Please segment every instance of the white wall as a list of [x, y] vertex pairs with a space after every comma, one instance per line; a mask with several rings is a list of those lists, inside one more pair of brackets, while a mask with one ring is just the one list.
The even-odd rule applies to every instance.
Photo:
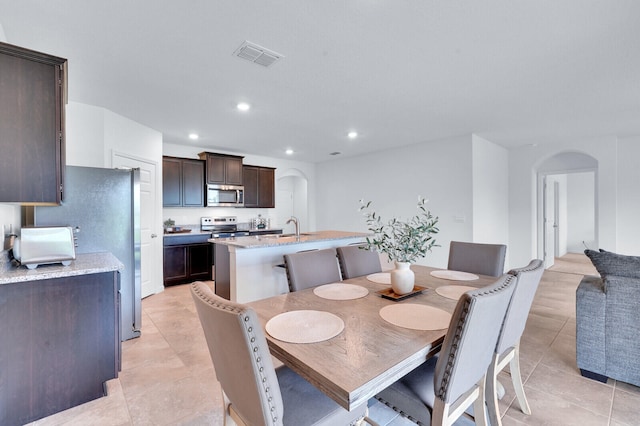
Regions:
[[600, 247], [616, 250], [617, 242], [617, 209], [618, 192], [617, 183], [618, 168], [617, 142], [614, 137], [592, 138], [594, 139], [543, 143], [533, 146], [509, 149], [509, 246], [511, 265], [526, 265], [532, 258], [541, 256], [538, 251], [536, 196], [536, 176], [535, 171], [538, 165], [558, 153], [570, 151], [585, 153], [595, 158], [598, 162], [597, 184], [598, 194], [597, 204], [598, 214], [598, 234]]
[[71, 166], [104, 167], [106, 163], [104, 154], [105, 146], [104, 136], [105, 130], [105, 110], [102, 108], [75, 102], [69, 102], [66, 107], [66, 164]]
[[567, 192], [567, 238], [566, 243], [568, 252], [577, 253], [582, 253], [585, 248], [584, 243], [587, 247], [596, 248], [595, 229], [595, 196], [594, 192], [595, 182], [595, 172], [586, 172], [584, 173], [571, 173], [566, 176]]
[[[508, 244], [508, 166], [508, 153], [506, 149], [482, 138], [472, 134], [472, 156], [473, 168], [472, 175], [473, 197], [473, 215], [471, 219], [473, 226], [473, 241], [483, 243]], [[510, 253], [507, 249], [507, 259]]]
[[162, 134], [154, 130], [106, 109], [76, 102], [69, 102], [66, 109], [67, 129], [66, 147], [67, 165], [112, 168], [112, 152], [118, 152], [148, 160], [158, 164], [158, 172], [156, 178], [156, 186], [161, 189]]
[[[360, 199], [371, 200], [373, 208], [385, 221], [395, 216], [405, 219], [417, 214], [416, 205], [419, 194], [428, 199], [427, 208], [439, 218], [440, 233], [436, 235], [436, 240], [442, 247], [437, 247], [419, 263], [439, 267], [446, 267], [448, 256], [448, 247], [451, 240], [471, 241], [473, 235], [472, 144], [471, 135], [458, 137], [372, 153], [354, 158], [346, 158], [317, 164], [318, 229], [366, 231], [366, 225], [362, 213], [358, 211]], [[465, 217], [465, 222], [456, 221], [460, 217]]]
[[621, 253], [632, 255], [640, 256], [640, 167], [637, 165], [640, 158], [640, 135], [632, 138], [624, 138], [619, 140], [618, 145], [618, 173], [617, 238], [617, 250]]
[[[280, 177], [292, 175], [303, 175], [307, 180], [307, 208], [308, 214], [306, 220], [301, 219], [301, 231], [317, 231], [315, 205], [316, 205], [315, 192], [316, 169], [315, 164], [298, 161], [273, 158], [246, 154], [243, 160], [244, 164], [254, 165], [275, 168], [275, 189], [277, 194]], [[259, 214], [271, 219], [271, 227], [286, 225], [278, 222], [278, 203], [275, 209], [206, 207], [200, 208], [163, 208], [163, 220], [170, 218], [176, 221], [176, 225], [199, 225], [201, 216], [221, 216], [230, 215], [237, 216], [239, 222], [248, 222]], [[226, 152], [222, 150], [208, 149], [196, 146], [187, 146], [165, 143], [163, 147], [163, 155], [197, 159], [200, 152], [207, 151], [233, 155], [242, 155], [237, 153]]]

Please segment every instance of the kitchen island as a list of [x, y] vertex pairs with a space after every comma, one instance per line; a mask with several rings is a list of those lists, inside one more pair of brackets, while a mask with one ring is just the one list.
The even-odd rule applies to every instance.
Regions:
[[124, 265], [110, 253], [78, 254], [68, 267], [58, 264], [42, 265], [32, 270], [10, 263], [6, 252], [0, 252], [0, 360], [0, 424], [9, 426], [24, 424], [106, 395], [106, 381], [117, 377], [120, 369], [120, 335], [119, 276]]
[[319, 231], [310, 233], [303, 233], [298, 236], [289, 234], [273, 235], [264, 235], [208, 240], [215, 245], [215, 285], [216, 293], [220, 296], [239, 303], [245, 303], [289, 292], [285, 269], [283, 265], [283, 255], [306, 250], [333, 248], [365, 241], [367, 233], [336, 231]]

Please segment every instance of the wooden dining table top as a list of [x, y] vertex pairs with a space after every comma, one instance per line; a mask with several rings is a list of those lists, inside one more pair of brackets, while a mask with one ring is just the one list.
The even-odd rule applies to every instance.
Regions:
[[456, 281], [433, 277], [429, 274], [434, 268], [418, 265], [411, 265], [415, 275], [415, 285], [427, 288], [423, 293], [400, 301], [389, 300], [381, 297], [376, 291], [388, 289], [390, 285], [371, 282], [365, 276], [342, 281], [346, 283], [365, 287], [370, 291], [366, 297], [350, 300], [331, 300], [322, 298], [313, 293], [313, 288], [281, 295], [248, 303], [257, 313], [263, 326], [273, 317], [282, 313], [297, 310], [318, 310], [332, 313], [344, 320], [344, 331], [331, 339], [315, 343], [288, 343], [274, 338], [265, 332], [271, 354], [280, 360], [346, 409], [353, 409], [369, 399], [424, 362], [438, 351], [447, 329], [423, 331], [400, 327], [385, 321], [379, 314], [380, 309], [388, 305], [403, 304], [419, 304], [432, 306], [452, 313], [458, 301], [441, 296], [434, 291], [439, 286], [459, 285], [482, 287], [494, 282], [497, 278], [484, 276], [472, 281]]

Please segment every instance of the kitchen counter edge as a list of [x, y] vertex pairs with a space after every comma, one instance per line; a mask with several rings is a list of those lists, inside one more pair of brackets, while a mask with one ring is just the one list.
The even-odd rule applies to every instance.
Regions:
[[307, 233], [303, 233], [300, 237], [292, 236], [255, 236], [215, 239], [210, 239], [209, 242], [247, 249], [258, 248], [272, 247], [305, 243], [310, 243], [322, 241], [358, 238], [365, 238], [372, 234], [358, 232], [336, 231], [330, 230], [328, 231], [320, 231]]
[[42, 280], [66, 277], [123, 270], [124, 266], [114, 255], [108, 252], [104, 252], [84, 254], [78, 254], [69, 266], [64, 266], [60, 263], [45, 265], [41, 265], [34, 269], [29, 269], [25, 266], [14, 266], [9, 260], [6, 251], [3, 251], [0, 263], [0, 285], [31, 281]]

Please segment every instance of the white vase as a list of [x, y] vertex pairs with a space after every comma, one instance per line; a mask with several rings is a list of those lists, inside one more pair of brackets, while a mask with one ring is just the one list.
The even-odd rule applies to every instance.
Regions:
[[395, 294], [400, 295], [404, 295], [409, 293], [413, 290], [415, 281], [415, 274], [410, 268], [410, 262], [396, 262], [395, 263], [396, 268], [390, 272], [391, 286]]

